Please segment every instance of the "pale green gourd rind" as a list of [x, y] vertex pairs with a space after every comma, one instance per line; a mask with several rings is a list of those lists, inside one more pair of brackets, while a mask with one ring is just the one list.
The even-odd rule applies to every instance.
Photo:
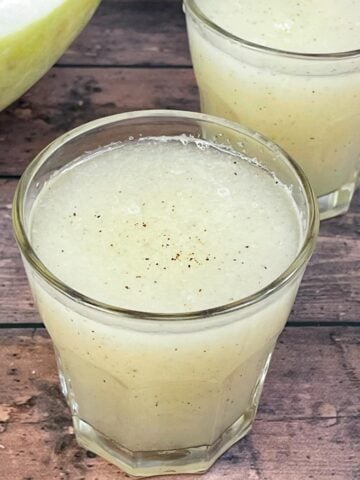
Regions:
[[65, 0], [60, 6], [44, 17], [32, 23], [27, 27], [0, 39], [0, 111], [2, 110], [19, 97], [44, 75], [63, 53], [85, 26], [97, 8], [101, 0]]

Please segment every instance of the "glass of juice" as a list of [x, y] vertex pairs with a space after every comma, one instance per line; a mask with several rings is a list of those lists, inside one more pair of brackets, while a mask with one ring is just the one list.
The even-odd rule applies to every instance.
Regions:
[[309, 178], [318, 199], [321, 220], [344, 213], [348, 210], [358, 179], [360, 164], [360, 2], [356, 0], [344, 0], [340, 2], [325, 0], [310, 1], [288, 0], [259, 0], [252, 2], [245, 0], [184, 0], [190, 46], [203, 112], [224, 117], [244, 124], [262, 133], [284, 148], [302, 167]]
[[302, 275], [315, 245], [318, 226], [316, 199], [302, 170], [279, 148], [259, 134], [231, 122], [202, 114], [174, 111], [145, 111], [117, 115], [92, 122], [65, 134], [40, 153], [24, 173], [16, 191], [13, 213], [14, 230], [37, 307], [53, 341], [62, 390], [71, 409], [76, 437], [79, 443], [135, 476], [205, 471], [228, 448], [247, 433], [253, 424], [262, 388], [275, 344], [291, 310]]

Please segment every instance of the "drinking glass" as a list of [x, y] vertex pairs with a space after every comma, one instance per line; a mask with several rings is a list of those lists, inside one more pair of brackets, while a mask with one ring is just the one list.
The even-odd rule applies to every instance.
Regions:
[[[173, 473], [204, 472], [228, 448], [248, 432], [253, 424], [262, 388], [276, 341], [283, 328], [293, 304], [304, 270], [314, 248], [318, 227], [316, 200], [309, 183], [301, 170], [284, 151], [260, 135], [232, 122], [198, 113], [171, 111], [146, 111], [115, 115], [86, 124], [62, 136], [40, 153], [26, 170], [19, 183], [14, 199], [13, 218], [14, 229], [36, 305], [53, 341], [62, 390], [71, 410], [76, 438], [80, 445], [102, 456], [132, 475], [139, 476]], [[60, 169], [82, 156], [114, 142], [135, 140], [144, 136], [180, 135], [184, 134], [230, 147], [256, 158], [288, 187], [301, 216], [300, 246], [297, 256], [284, 272], [268, 285], [250, 296], [206, 310], [180, 313], [158, 313], [150, 311], [136, 311], [105, 304], [76, 291], [48, 270], [35, 253], [30, 234], [31, 213], [36, 206], [36, 200], [45, 182]]]
[[300, 164], [310, 180], [318, 199], [321, 220], [345, 213], [349, 208], [359, 175], [360, 161], [360, 49], [355, 51], [327, 54], [309, 54], [278, 50], [250, 42], [231, 34], [209, 19], [199, 6], [197, 0], [184, 0], [190, 49], [200, 94], [201, 110], [205, 113], [220, 116], [243, 124], [260, 132], [281, 146]]

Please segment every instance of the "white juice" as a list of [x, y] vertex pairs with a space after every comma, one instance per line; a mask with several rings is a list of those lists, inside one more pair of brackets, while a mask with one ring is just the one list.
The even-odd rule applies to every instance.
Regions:
[[[187, 14], [190, 45], [196, 76], [200, 91], [202, 111], [234, 120], [263, 133], [281, 146], [304, 168], [318, 196], [322, 196], [338, 190], [345, 186], [353, 190], [359, 169], [360, 155], [360, 57], [350, 59], [308, 60], [272, 54], [245, 48], [239, 44], [199, 25], [191, 16]], [[226, 31], [245, 40], [268, 47], [300, 53], [323, 53], [342, 52], [360, 49], [360, 2], [356, 0], [258, 0], [251, 2], [243, 0], [194, 0], [196, 4], [209, 19]]]
[[[288, 189], [265, 169], [241, 156], [227, 153], [204, 142], [178, 137], [128, 142], [99, 151], [55, 174], [43, 187], [33, 206], [29, 230], [35, 252], [49, 270], [66, 284], [86, 296], [114, 306], [149, 312], [187, 312], [219, 306], [253, 294], [276, 279], [296, 257], [302, 241], [302, 227], [299, 213]], [[54, 342], [73, 415], [85, 422], [114, 444], [131, 451], [158, 451], [210, 445], [234, 422], [254, 413], [272, 350], [289, 313], [300, 281], [298, 277], [283, 289], [248, 310], [245, 317], [240, 311], [213, 318], [201, 318], [190, 321], [133, 319], [83, 307], [49, 290], [39, 277], [28, 272], [39, 310]]]

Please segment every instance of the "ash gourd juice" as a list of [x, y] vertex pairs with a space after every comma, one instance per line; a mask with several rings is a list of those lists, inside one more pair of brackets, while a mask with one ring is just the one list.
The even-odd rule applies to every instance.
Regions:
[[[297, 58], [287, 55], [247, 47], [204, 26], [189, 13], [187, 20], [191, 52], [200, 93], [202, 111], [239, 122], [262, 133], [283, 147], [302, 167], [309, 178], [318, 197], [326, 196], [343, 188], [349, 190], [350, 199], [355, 186], [360, 164], [360, 57], [319, 59]], [[207, 18], [229, 34], [257, 45], [289, 52], [309, 54], [330, 54], [334, 52], [347, 52], [360, 49], [360, 2], [356, 0], [262, 0], [251, 1], [241, 0], [193, 0], [195, 4]]]
[[[82, 294], [106, 304], [139, 311], [183, 313], [220, 306], [254, 294], [277, 278], [294, 261], [303, 240], [300, 214], [289, 190], [270, 172], [245, 156], [190, 137], [158, 137], [126, 142], [92, 153], [57, 172], [45, 183], [32, 208], [29, 230], [33, 248], [44, 265], [60, 280]], [[246, 418], [250, 407], [255, 410], [268, 363], [277, 338], [289, 314], [300, 279], [292, 282], [241, 319], [236, 311], [227, 318], [214, 318], [212, 328], [207, 328], [200, 318], [191, 322], [136, 320], [118, 317], [114, 322], [100, 310], [96, 312], [96, 319], [64, 304], [48, 293], [43, 283], [29, 274], [40, 312], [56, 347], [63, 384], [75, 421], [88, 425], [112, 443], [133, 452], [173, 450], [212, 444], [235, 422]]]

